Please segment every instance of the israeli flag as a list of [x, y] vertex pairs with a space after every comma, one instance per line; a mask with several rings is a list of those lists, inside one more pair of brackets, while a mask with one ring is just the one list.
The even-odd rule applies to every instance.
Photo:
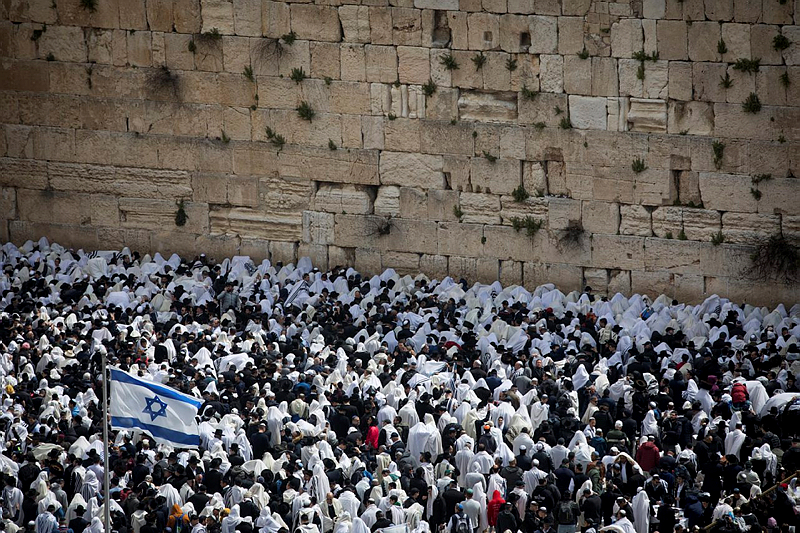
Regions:
[[111, 425], [113, 429], [132, 429], [149, 433], [157, 443], [168, 444], [177, 448], [197, 448], [200, 444], [199, 429], [196, 418], [199, 409], [203, 402], [169, 387], [135, 377], [115, 367], [110, 367], [110, 399], [109, 412], [111, 416]]

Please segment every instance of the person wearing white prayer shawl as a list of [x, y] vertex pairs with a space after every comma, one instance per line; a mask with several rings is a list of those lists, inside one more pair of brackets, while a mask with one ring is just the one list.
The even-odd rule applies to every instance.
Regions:
[[377, 519], [376, 514], [379, 510], [375, 503], [375, 499], [369, 498], [365, 509], [363, 513], [361, 514], [361, 518], [367, 526], [370, 529]]
[[23, 502], [23, 494], [21, 490], [14, 486], [15, 481], [11, 478], [6, 478], [5, 488], [3, 490], [3, 494], [2, 510], [15, 522], [20, 518], [22, 502]]
[[495, 462], [492, 457], [484, 448], [482, 443], [477, 446], [479, 446], [479, 450], [473, 458], [471, 470], [475, 471], [475, 465], [478, 465], [477, 471], [484, 475], [488, 475]]
[[84, 531], [87, 533], [105, 533], [105, 529], [101, 520], [99, 517], [94, 517], [91, 521], [90, 526]]
[[725, 439], [725, 455], [733, 455], [740, 459], [740, 452], [746, 436], [742, 430], [742, 423], [737, 423], [734, 430], [728, 433]]
[[341, 517], [344, 511], [342, 505], [337, 498], [334, 497], [333, 493], [327, 492], [320, 504], [320, 508], [325, 519], [323, 522], [323, 533], [329, 531], [334, 528], [334, 523]]
[[542, 422], [546, 421], [549, 417], [549, 405], [548, 403], [549, 399], [547, 395], [542, 395], [539, 402], [536, 403], [531, 406], [531, 416], [530, 414], [532, 430], [536, 431], [538, 429]]
[[640, 487], [638, 490], [631, 503], [634, 517], [634, 524], [636, 533], [649, 533], [650, 529], [650, 500], [646, 492]]
[[616, 515], [616, 519], [613, 524], [613, 527], [619, 531], [619, 533], [637, 533], [637, 532], [633, 524], [627, 516], [625, 510], [619, 510]]

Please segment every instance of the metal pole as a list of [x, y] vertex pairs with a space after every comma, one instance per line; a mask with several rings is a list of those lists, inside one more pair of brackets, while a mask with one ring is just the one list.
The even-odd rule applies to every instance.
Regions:
[[109, 449], [108, 414], [108, 390], [109, 386], [106, 365], [106, 356], [101, 354], [103, 381], [102, 380], [103, 391], [103, 429], [104, 451], [104, 529], [106, 533], [110, 533], [111, 529], [109, 494], [110, 494]]

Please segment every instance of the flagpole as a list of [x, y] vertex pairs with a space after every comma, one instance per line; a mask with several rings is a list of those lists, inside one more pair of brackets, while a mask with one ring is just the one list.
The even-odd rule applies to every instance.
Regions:
[[102, 383], [103, 389], [103, 431], [104, 453], [104, 529], [106, 533], [111, 532], [110, 509], [110, 500], [109, 496], [110, 492], [109, 451], [108, 412], [108, 390], [109, 386], [106, 368], [106, 355], [101, 354], [101, 362], [103, 379]]

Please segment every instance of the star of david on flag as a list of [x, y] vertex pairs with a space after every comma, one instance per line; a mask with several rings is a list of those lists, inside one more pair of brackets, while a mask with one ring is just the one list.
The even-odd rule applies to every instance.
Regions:
[[131, 375], [115, 367], [110, 367], [110, 396], [109, 411], [112, 428], [136, 430], [148, 433], [157, 442], [171, 445], [177, 448], [196, 448], [200, 445], [199, 428], [196, 420], [197, 412], [203, 401], [166, 386]]

